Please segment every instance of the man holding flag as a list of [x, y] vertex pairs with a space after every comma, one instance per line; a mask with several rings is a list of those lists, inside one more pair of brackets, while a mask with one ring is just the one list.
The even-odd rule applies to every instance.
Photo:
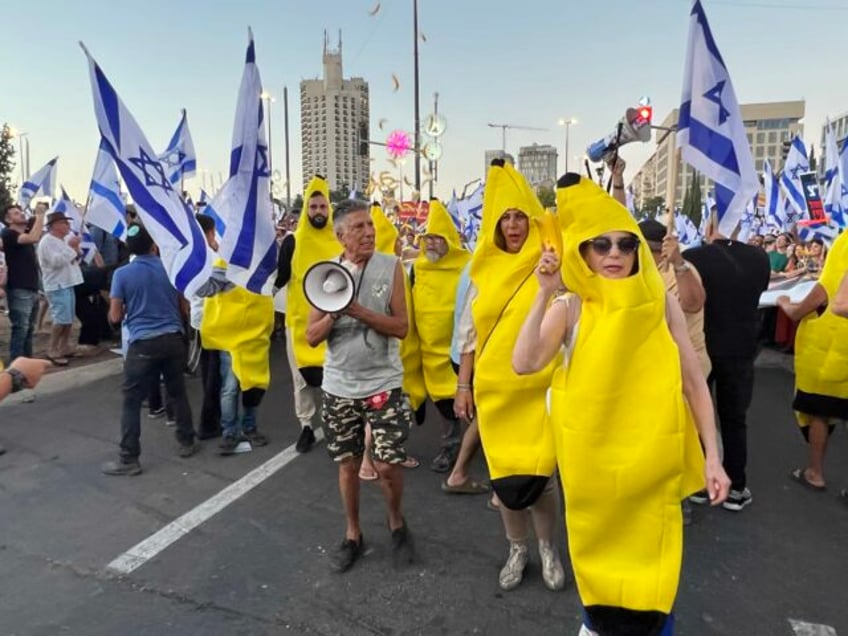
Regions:
[[[704, 329], [712, 368], [710, 383], [714, 385], [724, 452], [723, 465], [732, 482], [731, 491], [723, 506], [727, 510], [740, 511], [753, 500], [746, 482], [747, 444], [746, 415], [752, 396], [754, 373], [753, 365], [758, 331], [758, 302], [769, 281], [769, 260], [761, 249], [726, 238], [733, 235], [759, 185], [741, 113], [729, 73], [715, 42], [700, 0], [694, 0], [690, 14], [690, 27], [677, 141], [685, 161], [715, 182], [715, 202], [706, 239], [710, 244], [688, 250], [687, 257], [701, 276], [706, 294]], [[696, 503], [708, 503], [705, 490], [690, 499]]]

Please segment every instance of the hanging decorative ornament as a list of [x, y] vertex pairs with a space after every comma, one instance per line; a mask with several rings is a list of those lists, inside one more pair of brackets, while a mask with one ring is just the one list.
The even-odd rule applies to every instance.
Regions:
[[390, 133], [386, 140], [386, 148], [390, 157], [395, 160], [404, 158], [412, 148], [412, 142], [411, 137], [406, 131], [400, 130], [395, 130]]

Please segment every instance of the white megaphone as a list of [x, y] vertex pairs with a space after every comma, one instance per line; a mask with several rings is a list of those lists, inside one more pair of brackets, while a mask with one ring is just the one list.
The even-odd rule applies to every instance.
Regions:
[[631, 142], [638, 141], [645, 142], [650, 141], [652, 109], [650, 105], [643, 105], [638, 108], [629, 108], [612, 133], [593, 143], [587, 149], [587, 156], [593, 162], [604, 161], [608, 163], [613, 159], [617, 148]]
[[352, 274], [346, 266], [334, 261], [321, 261], [311, 266], [307, 271], [303, 280], [303, 288], [306, 299], [314, 307], [326, 313], [337, 313], [345, 310], [355, 298], [355, 281]]

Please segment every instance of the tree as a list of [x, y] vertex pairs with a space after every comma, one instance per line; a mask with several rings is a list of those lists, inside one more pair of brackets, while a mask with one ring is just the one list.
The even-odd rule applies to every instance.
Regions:
[[809, 168], [811, 172], [815, 172], [817, 167], [817, 162], [815, 154], [815, 146], [811, 144], [809, 155]]
[[556, 194], [553, 188], [546, 186], [540, 186], [537, 190], [537, 195], [543, 207], [548, 208], [553, 208], [556, 204]]
[[15, 188], [11, 183], [11, 175], [13, 167], [15, 152], [12, 140], [11, 130], [8, 124], [4, 124], [0, 133], [0, 210], [5, 209], [6, 206], [14, 203], [14, 194]]
[[697, 174], [693, 170], [693, 177], [690, 186], [687, 190], [684, 200], [682, 211], [683, 214], [689, 217], [696, 226], [699, 226], [702, 214], [701, 203], [701, 199], [700, 180]]
[[665, 206], [665, 198], [661, 196], [655, 196], [649, 198], [644, 201], [643, 206], [640, 212], [644, 215], [646, 215], [651, 218], [655, 217], [658, 209], [663, 210]]

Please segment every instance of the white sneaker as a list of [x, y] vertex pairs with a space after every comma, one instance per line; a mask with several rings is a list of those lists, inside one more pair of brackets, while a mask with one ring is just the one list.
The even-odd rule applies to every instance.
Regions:
[[553, 591], [561, 590], [565, 584], [564, 571], [556, 548], [550, 542], [540, 540], [538, 545], [540, 558], [542, 567], [542, 574], [544, 582], [547, 588]]
[[578, 634], [578, 636], [599, 636], [599, 634], [598, 633], [587, 628], [585, 625], [581, 625], [581, 628]]
[[499, 576], [499, 587], [503, 590], [508, 591], [516, 588], [523, 581], [523, 573], [528, 561], [528, 549], [526, 543], [522, 542], [510, 542], [510, 548], [509, 555], [506, 563], [501, 570]]

